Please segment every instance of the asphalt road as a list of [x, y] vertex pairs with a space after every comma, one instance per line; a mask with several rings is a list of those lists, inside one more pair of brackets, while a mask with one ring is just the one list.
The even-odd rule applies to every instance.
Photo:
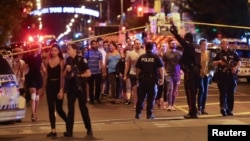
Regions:
[[[25, 119], [23, 119], [21, 123], [4, 123], [0, 124], [0, 141], [26, 141], [43, 140], [41, 141], [57, 140], [61, 141], [68, 140], [91, 140], [114, 141], [135, 141], [139, 140], [150, 141], [156, 140], [161, 141], [169, 140], [180, 141], [186, 140], [187, 141], [206, 141], [208, 137], [208, 125], [250, 125], [250, 95], [249, 88], [250, 84], [242, 82], [244, 83], [239, 83], [235, 97], [235, 101], [234, 116], [230, 116], [222, 117], [219, 112], [219, 105], [218, 90], [214, 82], [209, 88], [209, 93], [206, 111], [210, 114], [206, 115], [202, 115], [197, 119], [184, 119], [182, 116], [188, 112], [188, 107], [186, 103], [186, 99], [184, 92], [183, 85], [180, 86], [179, 93], [176, 102], [176, 107], [177, 111], [173, 111], [169, 112], [160, 108], [155, 107], [154, 114], [157, 117], [153, 120], [146, 119], [145, 109], [140, 120], [134, 118], [135, 112], [133, 109], [133, 105], [115, 104], [111, 104], [108, 97], [103, 98], [104, 104], [88, 105], [92, 122], [94, 137], [86, 137], [86, 132], [79, 113], [79, 109], [76, 108], [75, 124], [74, 129], [74, 137], [70, 138], [63, 137], [63, 133], [65, 130], [65, 125], [60, 118], [57, 118], [57, 131], [58, 137], [55, 139], [46, 138], [46, 134], [50, 132], [50, 126], [48, 118], [48, 113], [46, 101], [43, 99], [40, 104], [39, 115], [40, 122], [31, 122], [30, 107], [27, 107], [27, 115]], [[66, 106], [67, 100], [65, 100], [64, 108], [67, 112], [67, 108]], [[75, 107], [78, 107], [77, 102]]]

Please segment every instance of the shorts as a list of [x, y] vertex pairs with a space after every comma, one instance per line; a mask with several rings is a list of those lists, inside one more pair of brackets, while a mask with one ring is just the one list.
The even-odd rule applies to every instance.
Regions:
[[136, 75], [130, 74], [129, 73], [129, 77], [131, 82], [131, 88], [132, 88], [137, 85], [137, 79]]
[[38, 78], [26, 78], [25, 82], [26, 80], [25, 84], [26, 82], [26, 87], [29, 88], [34, 88], [38, 89], [42, 88], [43, 82], [42, 78], [36, 77]]

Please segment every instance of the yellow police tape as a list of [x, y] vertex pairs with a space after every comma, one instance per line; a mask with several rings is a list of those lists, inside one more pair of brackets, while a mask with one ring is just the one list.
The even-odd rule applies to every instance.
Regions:
[[[202, 25], [211, 26], [222, 27], [233, 28], [246, 29], [250, 29], [250, 27], [242, 26], [237, 26], [221, 24], [204, 23], [200, 22], [193, 22], [181, 21], [181, 23], [188, 24]], [[86, 38], [78, 39], [80, 40], [69, 41], [67, 44], [80, 42], [86, 40], [92, 39], [96, 39], [98, 37], [110, 36], [111, 35], [119, 34], [119, 30], [118, 32], [114, 32], [106, 34], [99, 35], [95, 36], [93, 36]], [[29, 50], [21, 52], [5, 54], [5, 55], [0, 52], [3, 56], [10, 56], [22, 54], [38, 50], [40, 49], [32, 49], [30, 50]], [[125, 30], [128, 31], [133, 31], [135, 30], [148, 28], [151, 26], [149, 25], [147, 26], [143, 26], [127, 29]], [[170, 24], [157, 24], [160, 26], [170, 26]], [[50, 46], [45, 46], [41, 48], [42, 50], [45, 49], [52, 47]]]

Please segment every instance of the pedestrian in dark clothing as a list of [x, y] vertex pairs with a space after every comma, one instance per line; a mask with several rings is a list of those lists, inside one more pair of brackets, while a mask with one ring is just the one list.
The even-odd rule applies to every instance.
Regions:
[[197, 113], [196, 100], [196, 96], [198, 91], [200, 80], [199, 82], [200, 74], [199, 76], [201, 67], [200, 63], [201, 57], [201, 52], [198, 46], [194, 42], [193, 35], [190, 33], [186, 33], [184, 37], [184, 39], [179, 35], [177, 30], [173, 23], [170, 29], [171, 32], [175, 37], [183, 48], [183, 52], [182, 57], [180, 61], [181, 69], [183, 70], [184, 74], [184, 81], [185, 93], [187, 98], [187, 102], [189, 107], [189, 113], [186, 115], [184, 115], [184, 118], [198, 118]]
[[[145, 98], [147, 98], [147, 106], [146, 111], [147, 115], [147, 119], [153, 119], [154, 117], [153, 112], [153, 108], [155, 101], [157, 90], [157, 83], [161, 84], [162, 86], [164, 82], [163, 65], [163, 64], [161, 60], [157, 54], [152, 53], [153, 45], [153, 43], [149, 42], [145, 43], [146, 53], [141, 55], [138, 59], [136, 65], [136, 72], [138, 87], [137, 95], [138, 97], [136, 105], [136, 113], [135, 118], [139, 119], [141, 116], [141, 112], [143, 108]], [[158, 72], [160, 72], [160, 79], [158, 76]]]
[[55, 109], [60, 117], [66, 122], [67, 118], [66, 114], [63, 109], [63, 95], [64, 81], [63, 74], [64, 62], [63, 58], [62, 53], [59, 46], [55, 44], [51, 47], [50, 52], [49, 58], [45, 63], [46, 72], [44, 76], [44, 86], [43, 90], [46, 90], [46, 95], [48, 106], [49, 116], [51, 128], [51, 132], [46, 136], [49, 137], [55, 137], [57, 136], [56, 129], [56, 124]]
[[221, 44], [221, 51], [217, 53], [213, 61], [213, 65], [218, 67], [217, 68], [217, 83], [219, 91], [220, 107], [220, 113], [224, 116], [233, 116], [234, 100], [234, 94], [236, 90], [237, 82], [236, 77], [237, 79], [237, 72], [241, 65], [241, 61], [236, 51], [234, 51], [228, 48], [228, 42], [226, 39], [222, 39]]
[[39, 121], [38, 114], [39, 103], [41, 98], [43, 98], [43, 94], [41, 93], [41, 89], [43, 86], [43, 74], [45, 73], [45, 69], [44, 65], [42, 61], [41, 54], [41, 45], [39, 44], [35, 44], [33, 45], [32, 45], [30, 53], [28, 56], [24, 58], [25, 63], [24, 67], [24, 71], [28, 71], [28, 72], [25, 76], [25, 84], [31, 97], [31, 113], [32, 113], [31, 117], [31, 121], [34, 122]]
[[87, 100], [86, 89], [86, 78], [91, 76], [91, 73], [87, 63], [87, 61], [84, 57], [77, 55], [77, 46], [74, 44], [69, 44], [67, 50], [69, 56], [66, 61], [66, 67], [64, 73], [66, 74], [67, 88], [64, 88], [67, 90], [68, 108], [68, 119], [66, 125], [66, 132], [64, 132], [64, 136], [68, 137], [72, 137], [73, 135], [74, 116], [75, 112], [75, 103], [77, 97], [78, 99], [79, 107], [83, 121], [87, 130], [87, 135], [92, 135], [92, 129], [91, 122], [88, 109], [86, 105]]

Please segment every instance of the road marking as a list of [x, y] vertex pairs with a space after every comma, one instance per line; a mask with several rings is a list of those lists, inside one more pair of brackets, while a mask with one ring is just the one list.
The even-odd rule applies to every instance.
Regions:
[[161, 123], [157, 122], [153, 122], [153, 126], [154, 125], [159, 128], [170, 127], [172, 127], [168, 124], [170, 123], [159, 122]]

